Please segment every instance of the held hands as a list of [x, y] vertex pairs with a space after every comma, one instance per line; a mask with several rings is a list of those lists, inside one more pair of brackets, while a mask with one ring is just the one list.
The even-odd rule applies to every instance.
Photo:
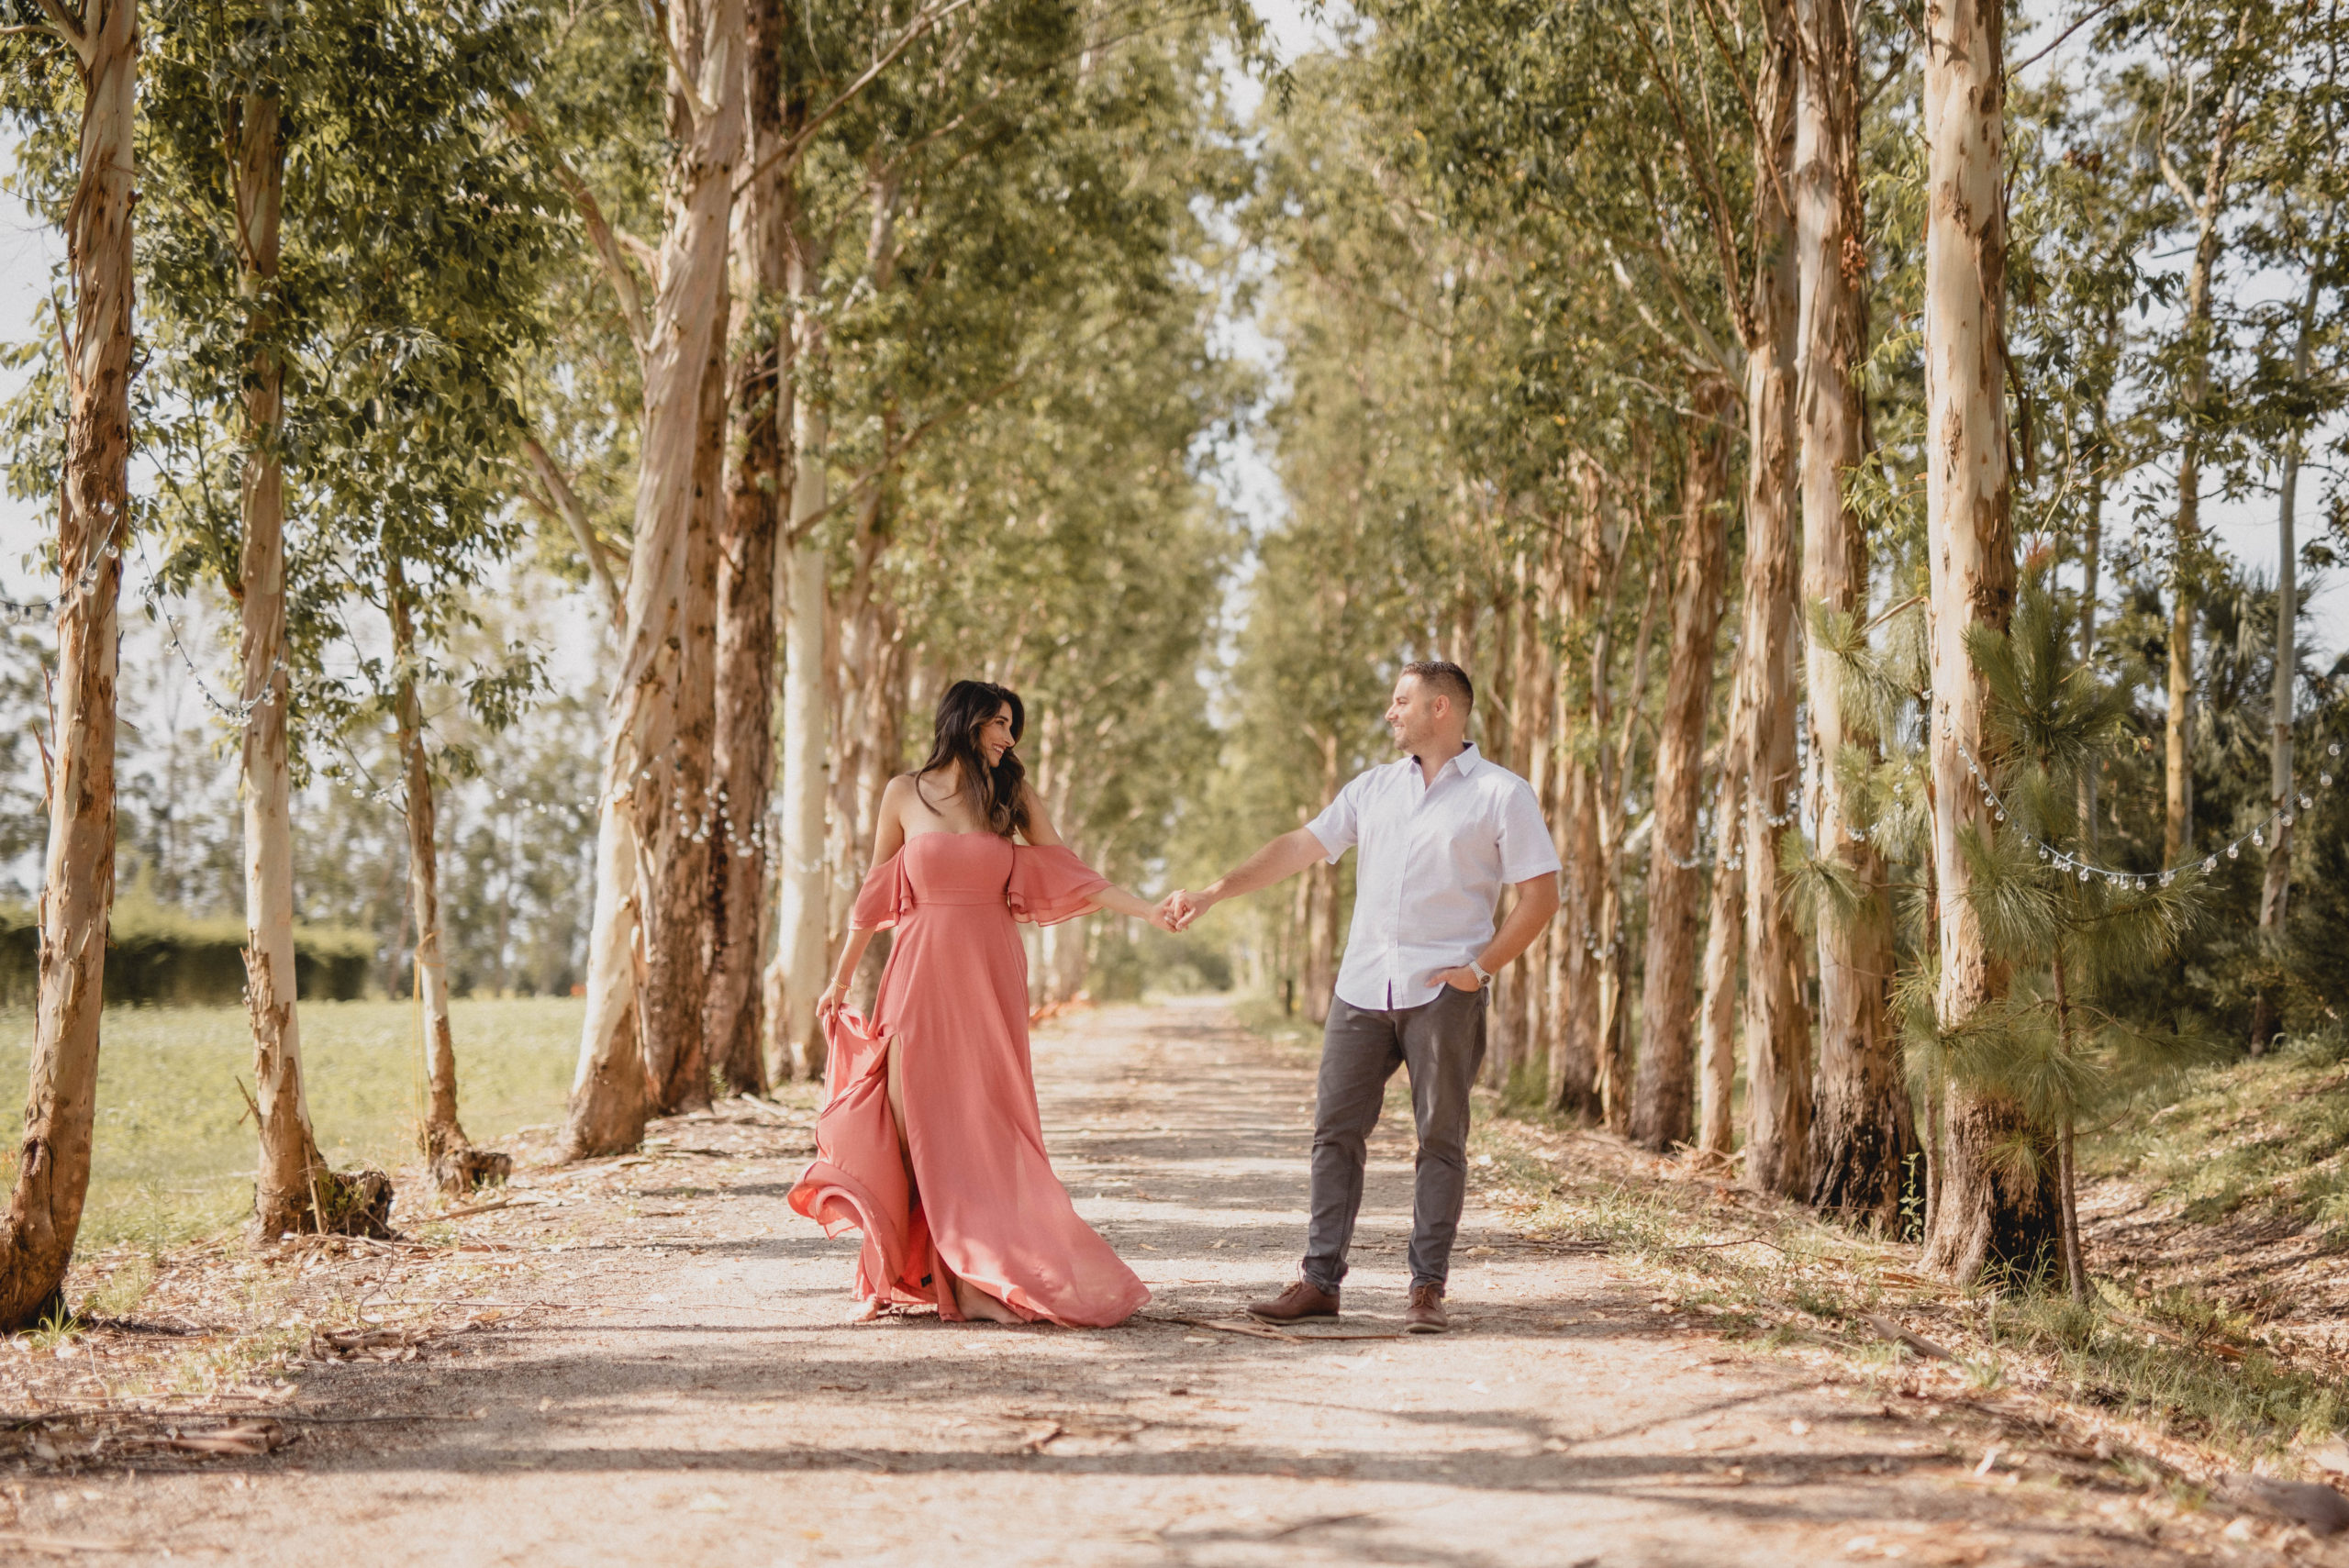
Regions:
[[1186, 929], [1208, 906], [1208, 901], [1198, 895], [1178, 889], [1168, 894], [1155, 908], [1152, 917], [1153, 923], [1171, 932], [1178, 933]]

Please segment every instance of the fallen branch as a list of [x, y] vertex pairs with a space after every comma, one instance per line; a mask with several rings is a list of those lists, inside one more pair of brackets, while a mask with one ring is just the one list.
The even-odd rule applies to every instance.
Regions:
[[1747, 1244], [1759, 1244], [1778, 1251], [1785, 1256], [1791, 1256], [1787, 1250], [1775, 1242], [1757, 1235], [1728, 1240], [1678, 1245], [1664, 1250], [1674, 1252], [1685, 1251], [1726, 1248]]
[[1954, 1362], [1958, 1360], [1952, 1351], [1932, 1340], [1904, 1329], [1889, 1319], [1876, 1314], [1860, 1314], [1862, 1320], [1884, 1340], [1904, 1345], [1920, 1354], [1930, 1358]]

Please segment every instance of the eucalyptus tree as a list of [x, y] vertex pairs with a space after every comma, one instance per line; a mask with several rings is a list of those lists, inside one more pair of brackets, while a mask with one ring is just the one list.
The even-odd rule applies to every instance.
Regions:
[[[2349, 165], [2341, 147], [2349, 115], [2349, 83], [2343, 80], [2343, 48], [2349, 43], [2349, 21], [2330, 6], [2306, 9], [2288, 21], [2277, 52], [2299, 85], [2269, 119], [2269, 133], [2249, 150], [2246, 172], [2264, 192], [2262, 218], [2243, 241], [2256, 264], [2300, 273], [2299, 297], [2258, 321], [2261, 362], [2254, 377], [2261, 424], [2273, 432], [2277, 516], [2277, 629], [2269, 704], [2269, 809], [2272, 817], [2259, 913], [2260, 929], [2273, 940], [2287, 924], [2296, 831], [2302, 810], [2295, 768], [2296, 702], [2302, 667], [2296, 641], [2302, 607], [2299, 584], [2300, 486], [2311, 433], [2349, 398], [2343, 373], [2343, 306], [2349, 297], [2349, 228], [2339, 216], [2349, 193]], [[2254, 1020], [2254, 1049], [2264, 1043], [2266, 1019]]]
[[[689, 613], [696, 462], [704, 430], [702, 384], [720, 326], [735, 166], [743, 143], [744, 52], [742, 0], [689, 0], [657, 17], [669, 65], [665, 92], [671, 163], [663, 237], [652, 266], [652, 296], [630, 310], [640, 361], [642, 407], [637, 437], [639, 460], [618, 667], [610, 695], [598, 821], [596, 891], [582, 1046], [563, 1140], [573, 1159], [635, 1147], [656, 1096], [689, 1101], [707, 1087], [672, 1079], [679, 1062], [697, 1063], [700, 1018], [694, 984], [704, 888], [670, 874], [672, 855], [697, 832], [707, 760], [679, 744], [680, 698], [692, 656], [684, 646], [696, 619]], [[628, 265], [590, 223], [619, 296], [638, 296]]]
[[[2004, 16], [1998, 6], [1965, 0], [1928, 13], [1921, 123], [1926, 150], [1923, 314], [1931, 701], [1924, 720], [1931, 771], [1937, 955], [1934, 1015], [1943, 1040], [1982, 1027], [2007, 994], [2009, 977], [1974, 899], [1978, 862], [2001, 837], [1979, 773], [1983, 758], [1998, 761], [1988, 720], [1990, 688], [1972, 660], [1976, 639], [2007, 629], [2016, 591], [2004, 333], [2007, 253]], [[1926, 1255], [1928, 1265], [1964, 1282], [2000, 1265], [2032, 1273], [2054, 1255], [2059, 1217], [2047, 1128], [1998, 1085], [1953, 1077], [1945, 1086]]]
[[[352, 635], [345, 612], [354, 589], [378, 598], [398, 618], [437, 620], [431, 600], [502, 549], [482, 467], [511, 426], [499, 374], [516, 344], [515, 306], [530, 290], [537, 195], [509, 145], [500, 104], [536, 51], [533, 17], [484, 4], [421, 15], [375, 0], [176, 9], [156, 21], [145, 129], [159, 201], [140, 256], [157, 323], [154, 365], [170, 395], [157, 406], [166, 586], [216, 577], [241, 606], [240, 691], [249, 975], [262, 1161], [255, 1202], [259, 1232], [381, 1226], [390, 1193], [382, 1176], [337, 1177], [320, 1159], [306, 1111], [294, 989], [292, 790], [317, 767], [307, 745], [350, 716], [354, 692], [322, 672], [324, 651]], [[439, 1030], [428, 1030], [428, 1056], [452, 1095], [452, 1067]], [[434, 846], [411, 841], [427, 884]], [[428, 555], [435, 563], [424, 579], [405, 569]]]
[[2196, 600], [2212, 561], [2201, 521], [2205, 462], [2216, 454], [2223, 462], [2233, 430], [2225, 398], [2214, 396], [2214, 375], [2228, 356], [2230, 324], [2221, 319], [2220, 291], [2245, 143], [2261, 138], [2272, 98], [2276, 36], [2287, 13], [2258, 0], [2213, 8], [2148, 0], [2115, 12], [2097, 28], [2100, 49], [2143, 58], [2121, 72], [2114, 90], [2132, 108], [2131, 140], [2147, 197], [2163, 204], [2168, 221], [2191, 239], [2176, 334], [2157, 345], [2147, 370], [2160, 386], [2162, 427], [2176, 433], [2176, 507], [2166, 553], [2170, 599], [2164, 742], [2163, 864], [2174, 868], [2194, 856], [2194, 744]]
[[[1839, 895], [1821, 904], [1817, 919], [1819, 1045], [1808, 1198], [1817, 1207], [1888, 1228], [1898, 1222], [1906, 1160], [1915, 1141], [1891, 1024], [1888, 991], [1896, 960], [1887, 865], [1851, 787], [1876, 753], [1876, 740], [1865, 700], [1845, 700], [1843, 663], [1832, 639], [1814, 628], [1805, 639], [1805, 711], [1808, 720], [1807, 808], [1816, 858], [1832, 868]], [[1860, 17], [1840, 0], [1795, 0], [1798, 72], [1790, 184], [1800, 335], [1796, 400], [1802, 534], [1802, 599], [1809, 616], [1854, 619], [1868, 610], [1871, 585], [1866, 533], [1844, 490], [1866, 444], [1860, 376], [1868, 341]]]
[[47, 846], [39, 909], [38, 999], [25, 1133], [0, 1245], [0, 1325], [15, 1330], [62, 1311], [62, 1287], [75, 1243], [90, 1174], [108, 921], [115, 889], [117, 609], [125, 547], [132, 522], [129, 488], [136, 178], [134, 124], [139, 39], [136, 7], [127, 0], [89, 0], [79, 7], [52, 3], [9, 44], [0, 87], [9, 112], [61, 144], [67, 117], [78, 109], [71, 155], [54, 147], [67, 239], [73, 327], [63, 361], [63, 462], [59, 472], [55, 675], [50, 683]]
[[322, 724], [388, 719], [396, 740], [427, 1101], [419, 1140], [439, 1184], [457, 1192], [504, 1168], [504, 1157], [473, 1151], [460, 1122], [436, 824], [434, 763], [422, 696], [429, 685], [460, 684], [466, 706], [493, 730], [508, 723], [539, 684], [536, 654], [518, 646], [468, 670], [436, 658], [488, 571], [513, 554], [521, 532], [501, 479], [526, 427], [514, 393], [518, 364], [535, 350], [536, 295], [556, 243], [543, 215], [556, 199], [500, 114], [501, 99], [528, 71], [543, 40], [527, 14], [485, 7], [443, 9], [425, 26], [396, 11], [350, 17], [340, 67], [355, 82], [399, 81], [397, 93], [353, 92], [339, 102], [332, 145], [304, 158], [305, 264], [336, 263], [340, 285], [313, 300], [314, 358], [333, 368], [307, 384], [303, 476], [312, 508], [337, 518], [335, 563], [351, 597], [380, 609], [390, 633], [388, 657], [361, 656], [365, 695], [322, 684], [315, 695]]

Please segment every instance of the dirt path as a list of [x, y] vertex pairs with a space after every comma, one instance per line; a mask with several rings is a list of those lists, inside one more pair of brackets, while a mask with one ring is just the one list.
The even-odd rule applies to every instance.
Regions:
[[1979, 1462], [1994, 1433], [1723, 1340], [1660, 1311], [1603, 1258], [1523, 1244], [1494, 1213], [1471, 1207], [1452, 1293], [1460, 1330], [1442, 1339], [1399, 1338], [1410, 1152], [1405, 1118], [1383, 1123], [1339, 1342], [1293, 1343], [1200, 1328], [1289, 1278], [1302, 1234], [1310, 1065], [1238, 1032], [1206, 1006], [1087, 1012], [1043, 1029], [1036, 1051], [1053, 1155], [1081, 1209], [1136, 1265], [1157, 1296], [1142, 1319], [1111, 1333], [844, 1319], [853, 1237], [828, 1242], [784, 1202], [808, 1146], [804, 1118], [673, 1122], [651, 1160], [524, 1173], [513, 1208], [467, 1221], [503, 1278], [386, 1289], [381, 1306], [440, 1312], [418, 1359], [306, 1368], [290, 1407], [300, 1440], [271, 1456], [108, 1467], [17, 1489], [18, 1529], [0, 1534], [0, 1557], [44, 1551], [112, 1562], [196, 1557], [249, 1563], [1099, 1564], [1779, 1565], [1821, 1562], [2151, 1563], [2202, 1559], [2178, 1532], [2154, 1540], [2128, 1487], [2101, 1486], [2053, 1461]]

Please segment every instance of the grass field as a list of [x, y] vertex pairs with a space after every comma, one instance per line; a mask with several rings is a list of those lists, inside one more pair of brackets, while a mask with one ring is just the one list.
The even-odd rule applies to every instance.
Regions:
[[[252, 1082], [250, 1038], [241, 1007], [108, 1009], [103, 1029], [93, 1178], [82, 1238], [84, 1251], [127, 1240], [159, 1247], [232, 1223], [250, 1207], [256, 1144], [239, 1085]], [[332, 1164], [395, 1169], [413, 1160], [422, 1087], [416, 1006], [405, 1001], [304, 1002], [299, 1012], [308, 1105], [316, 1134]], [[490, 1142], [521, 1126], [554, 1121], [562, 1112], [575, 1059], [584, 1003], [568, 997], [456, 1001], [452, 1006], [462, 1124], [476, 1142]], [[0, 1085], [24, 1084], [34, 1028], [30, 1011], [0, 1012]], [[16, 1151], [0, 1153], [0, 1174], [13, 1182]]]

